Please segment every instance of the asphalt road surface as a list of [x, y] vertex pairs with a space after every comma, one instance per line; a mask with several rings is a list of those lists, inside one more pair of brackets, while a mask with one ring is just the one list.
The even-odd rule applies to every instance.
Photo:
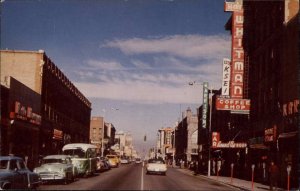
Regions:
[[65, 185], [62, 183], [47, 183], [40, 186], [37, 190], [201, 190], [205, 191], [212, 190], [214, 191], [219, 190], [240, 190], [235, 188], [199, 177], [200, 176], [192, 176], [181, 172], [175, 168], [169, 167], [166, 176], [162, 175], [146, 175], [145, 170], [142, 166], [142, 164], [137, 164], [133, 163], [131, 164], [124, 164], [117, 168], [114, 168], [108, 171], [97, 174], [91, 177], [85, 178], [78, 178], [75, 182]]

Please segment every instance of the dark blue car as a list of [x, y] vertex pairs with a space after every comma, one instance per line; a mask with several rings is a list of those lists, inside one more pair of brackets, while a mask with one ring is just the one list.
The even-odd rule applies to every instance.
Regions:
[[18, 157], [10, 156], [0, 156], [0, 189], [34, 189], [38, 187], [41, 182], [38, 174], [30, 171], [26, 166], [22, 158]]

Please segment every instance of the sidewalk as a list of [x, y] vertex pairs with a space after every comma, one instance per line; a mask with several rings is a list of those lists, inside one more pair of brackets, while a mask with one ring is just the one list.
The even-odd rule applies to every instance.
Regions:
[[[199, 177], [208, 179], [234, 187], [239, 188], [243, 190], [250, 191], [252, 191], [252, 182], [250, 181], [245, 180], [236, 178], [232, 178], [232, 180], [231, 181], [231, 177], [214, 176], [210, 176], [210, 177], [200, 174], [199, 174], [195, 177]], [[270, 186], [259, 183], [254, 182], [253, 185], [253, 190], [256, 191], [265, 191], [269, 190], [269, 187]], [[177, 170], [190, 175], [195, 176], [193, 171], [192, 171], [188, 169], [183, 169], [175, 167]], [[281, 188], [277, 188], [277, 191], [283, 191], [285, 190]]]

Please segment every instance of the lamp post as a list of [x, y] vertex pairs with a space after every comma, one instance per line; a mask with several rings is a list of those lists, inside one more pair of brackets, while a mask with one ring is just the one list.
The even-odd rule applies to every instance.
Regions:
[[[202, 121], [202, 127], [205, 128], [207, 127], [206, 123], [207, 105], [207, 95], [208, 93], [209, 101], [209, 118], [208, 135], [208, 167], [207, 172], [208, 170], [208, 176], [211, 176], [211, 138], [211, 130], [212, 106], [212, 97], [213, 91], [212, 87], [209, 87], [208, 82], [202, 82], [204, 83], [199, 83], [199, 84], [203, 86], [203, 104]], [[196, 81], [192, 81], [194, 82], [189, 82], [189, 85], [192, 86], [198, 83]]]
[[212, 90], [210, 90], [209, 97], [209, 103], [210, 107], [209, 108], [210, 112], [209, 117], [209, 128], [208, 143], [208, 176], [212, 175], [211, 174], [210, 171], [211, 173], [211, 148], [210, 150], [211, 144], [210, 145], [211, 141], [211, 127], [212, 111]]
[[[104, 152], [104, 141], [105, 135], [104, 137], [105, 129], [105, 123], [104, 119], [105, 119], [106, 110], [104, 109], [102, 109], [103, 113], [104, 113], [103, 116], [102, 131], [101, 147], [101, 155], [103, 158]], [[116, 108], [109, 108], [112, 110], [116, 110], [116, 111], [120, 109]]]
[[174, 129], [174, 133], [173, 148], [173, 157], [172, 166], [175, 167], [176, 166], [175, 161], [175, 151], [176, 145], [175, 147], [176, 135], [176, 129], [178, 125], [178, 122], [176, 122]]

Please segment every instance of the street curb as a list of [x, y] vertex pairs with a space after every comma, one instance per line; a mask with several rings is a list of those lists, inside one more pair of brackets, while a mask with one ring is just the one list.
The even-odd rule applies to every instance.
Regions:
[[229, 184], [229, 183], [224, 182], [210, 178], [209, 178], [206, 176], [200, 174], [196, 175], [193, 174], [193, 172], [186, 169], [177, 168], [175, 169], [185, 174], [192, 175], [190, 176], [200, 177], [211, 181], [218, 182], [220, 184], [221, 184], [235, 188], [237, 188], [241, 189], [245, 191], [252, 191], [246, 188], [241, 187]]
[[[240, 190], [247, 191], [251, 191], [252, 189], [245, 187], [232, 184], [231, 184], [228, 182], [226, 182], [222, 181], [207, 177], [207, 176], [201, 174], [195, 175], [194, 174], [194, 172], [187, 169], [175, 168], [176, 169], [181, 172], [192, 176], [196, 176], [212, 181], [217, 182], [220, 184], [221, 184], [235, 188], [242, 189]], [[270, 190], [268, 188], [258, 187], [255, 188], [266, 190]], [[281, 190], [280, 188], [279, 190]]]

